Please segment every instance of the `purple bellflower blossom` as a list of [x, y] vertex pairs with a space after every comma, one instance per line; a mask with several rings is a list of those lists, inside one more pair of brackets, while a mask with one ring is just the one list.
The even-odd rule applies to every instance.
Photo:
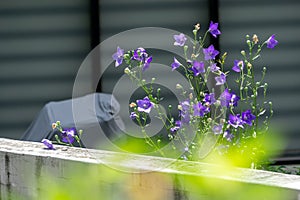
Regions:
[[242, 119], [241, 118], [240, 114], [234, 115], [230, 114], [229, 117], [228, 124], [235, 128], [242, 127], [240, 128], [244, 128], [243, 125], [244, 123]]
[[216, 83], [216, 85], [222, 85], [226, 83], [226, 75], [223, 73], [221, 73], [220, 76], [215, 77]]
[[61, 133], [61, 141], [67, 143], [73, 144], [75, 140], [75, 134], [77, 134], [77, 132], [75, 128], [65, 128], [67, 129], [63, 129], [63, 131]]
[[210, 111], [210, 108], [206, 106], [203, 106], [201, 102], [199, 102], [193, 106], [194, 112], [194, 116], [198, 116], [202, 117]]
[[219, 53], [219, 51], [215, 50], [214, 46], [212, 45], [211, 45], [207, 48], [203, 48], [203, 52], [205, 57], [203, 58], [206, 60], [211, 60], [215, 59], [215, 58]]
[[220, 30], [218, 30], [218, 23], [213, 23], [211, 20], [209, 28], [209, 32], [211, 33], [213, 37], [217, 38], [218, 37], [216, 36], [221, 34]]
[[227, 90], [229, 89], [225, 89], [221, 95], [220, 94], [220, 98], [221, 106], [225, 107], [234, 106], [234, 107], [238, 105], [237, 104], [240, 99], [241, 98], [234, 93], [231, 93]]
[[173, 71], [182, 65], [174, 56], [174, 62], [171, 64], [172, 70]]
[[133, 56], [130, 58], [133, 60], [135, 60], [143, 63], [142, 71], [144, 72], [146, 70], [150, 67], [150, 63], [152, 62], [152, 56], [148, 57], [148, 54], [147, 54], [145, 49], [141, 47], [140, 47], [136, 49], [135, 49], [133, 53]]
[[136, 119], [137, 115], [135, 112], [131, 112], [130, 114], [130, 118], [133, 120], [134, 119]]
[[51, 141], [47, 139], [43, 139], [41, 142], [48, 148], [46, 149], [54, 150], [55, 149]]
[[278, 42], [275, 38], [275, 34], [274, 34], [268, 38], [267, 43], [267, 48], [273, 49], [278, 43]]
[[175, 126], [170, 129], [172, 133], [174, 133], [178, 131], [181, 127], [181, 122], [182, 121], [179, 120], [175, 121]]
[[190, 102], [188, 100], [184, 100], [186, 101], [181, 102], [179, 106], [180, 106], [180, 114], [182, 123], [188, 124], [190, 121]]
[[250, 126], [252, 126], [253, 119], [254, 121], [256, 117], [256, 116], [251, 113], [251, 110], [247, 110], [243, 112], [242, 115], [242, 121]]
[[221, 134], [223, 129], [223, 125], [221, 124], [219, 125], [214, 125], [212, 129], [213, 133], [216, 135], [220, 135]]
[[231, 131], [227, 130], [226, 130], [223, 135], [223, 139], [224, 137], [227, 141], [231, 142], [234, 137], [234, 135], [229, 132]]
[[174, 45], [177, 46], [184, 46], [185, 43], [187, 39], [185, 35], [182, 33], [178, 34], [180, 35], [175, 35], [173, 36], [175, 40]]
[[138, 111], [141, 112], [150, 113], [151, 110], [154, 105], [149, 99], [147, 96], [142, 100], [137, 100], [136, 103], [137, 101]]
[[241, 98], [234, 93], [231, 93], [231, 98], [229, 103], [229, 107], [230, 106], [236, 107], [238, 102], [240, 99]]
[[204, 102], [210, 105], [214, 104], [216, 102], [215, 95], [214, 93], [209, 93], [211, 94], [205, 94], [204, 97]]
[[125, 50], [121, 49], [118, 45], [117, 50], [112, 56], [112, 57], [115, 61], [115, 67], [117, 67], [122, 64], [124, 57], [124, 51]]
[[235, 60], [234, 62], [234, 66], [232, 68], [233, 71], [237, 72], [241, 72], [243, 70], [244, 66], [244, 62], [241, 60]]
[[197, 76], [201, 73], [205, 73], [205, 71], [204, 62], [202, 61], [193, 61], [193, 64], [191, 69], [193, 72], [195, 77], [196, 76]]
[[136, 49], [135, 49], [133, 53], [133, 55], [131, 59], [134, 60], [141, 61], [145, 60], [146, 57], [147, 59], [148, 55], [149, 54], [147, 54], [145, 49], [141, 47], [140, 47]]
[[220, 66], [219, 68], [216, 63], [212, 63], [209, 67], [210, 67], [210, 71], [212, 72], [216, 72], [216, 71], [220, 70]]
[[145, 60], [142, 70], [143, 72], [149, 68], [150, 66], [151, 61], [152, 63], [152, 56], [148, 57], [145, 59]]

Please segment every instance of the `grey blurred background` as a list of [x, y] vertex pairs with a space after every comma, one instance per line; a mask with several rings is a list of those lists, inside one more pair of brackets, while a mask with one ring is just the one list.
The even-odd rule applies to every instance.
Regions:
[[[275, 33], [280, 45], [272, 50], [265, 50], [262, 57], [256, 65], [260, 67], [268, 66], [268, 73], [266, 78], [270, 86], [269, 97], [273, 102], [275, 113], [272, 123], [281, 128], [283, 134], [290, 138], [286, 150], [297, 155], [300, 149], [300, 126], [300, 90], [300, 70], [298, 66], [300, 50], [300, 2], [296, 0], [242, 0], [154, 0], [150, 1], [142, 0], [45, 0], [41, 1], [31, 0], [20, 1], [16, 0], [5, 0], [0, 2], [0, 136], [18, 139], [26, 129], [45, 103], [71, 98], [74, 80], [78, 69], [83, 60], [92, 49], [103, 40], [122, 31], [146, 26], [170, 28], [190, 35], [194, 24], [201, 23], [203, 30], [207, 28], [210, 20], [219, 21], [222, 34], [219, 40], [212, 41], [222, 52], [229, 51], [227, 66], [229, 70], [234, 59], [238, 57], [241, 50], [245, 48], [244, 42], [246, 34], [257, 34], [261, 40], [266, 40], [271, 34]], [[111, 82], [119, 77], [109, 69], [97, 90], [110, 93], [113, 86]], [[163, 62], [170, 63], [170, 58], [164, 58], [164, 54], [158, 52], [157, 55]], [[91, 83], [96, 78], [91, 74]]]

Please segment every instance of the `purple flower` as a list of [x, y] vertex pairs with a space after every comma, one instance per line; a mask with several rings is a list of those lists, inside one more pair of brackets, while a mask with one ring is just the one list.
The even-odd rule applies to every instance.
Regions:
[[199, 102], [193, 106], [194, 112], [194, 116], [198, 116], [202, 117], [211, 110], [208, 108], [210, 107], [204, 106], [200, 103], [202, 102]]
[[219, 125], [214, 125], [212, 129], [213, 133], [216, 135], [220, 135], [221, 134], [223, 129], [223, 125], [221, 124]]
[[186, 124], [189, 123], [190, 119], [190, 111], [189, 113], [190, 108], [190, 104], [188, 100], [184, 100], [186, 101], [181, 102], [179, 106], [180, 107], [179, 111], [180, 110], [181, 121]]
[[244, 67], [244, 62], [241, 60], [235, 60], [234, 62], [234, 66], [232, 68], [233, 71], [237, 72], [241, 72], [241, 71]]
[[216, 63], [212, 63], [210, 66], [210, 70], [211, 72], [215, 72], [219, 70], [221, 68], [219, 67], [218, 67]]
[[147, 96], [142, 100], [137, 100], [136, 103], [137, 101], [138, 111], [141, 112], [150, 113], [151, 109], [154, 105], [149, 99]]
[[231, 93], [231, 98], [229, 104], [231, 106], [232, 106], [236, 107], [238, 102], [240, 99], [241, 98], [234, 93]]
[[178, 67], [182, 65], [174, 56], [174, 62], [171, 64], [172, 70], [173, 71], [178, 68]]
[[205, 48], [204, 47], [203, 52], [205, 56], [205, 60], [208, 60], [215, 59], [215, 58], [219, 53], [219, 51], [215, 50], [214, 46], [212, 45], [211, 45], [207, 48]]
[[145, 59], [144, 65], [142, 69], [142, 71], [143, 71], [147, 70], [150, 66], [150, 64], [152, 61], [152, 56], [148, 57]]
[[75, 134], [77, 134], [77, 132], [75, 128], [65, 128], [67, 129], [63, 129], [63, 131], [61, 133], [61, 138], [62, 142], [73, 144], [73, 143], [75, 140]]
[[54, 150], [55, 149], [51, 141], [47, 139], [43, 139], [41, 142], [49, 149]]
[[221, 95], [220, 96], [220, 100], [221, 106], [226, 107], [230, 106], [229, 105], [229, 103], [231, 99], [231, 93], [227, 90], [229, 89], [225, 89]]
[[226, 107], [233, 106], [237, 106], [237, 104], [240, 98], [234, 93], [231, 93], [227, 90], [229, 89], [225, 89], [221, 95], [220, 94], [220, 98], [221, 106]]
[[174, 133], [178, 131], [181, 127], [181, 121], [177, 120], [176, 122], [175, 120], [175, 126], [170, 129], [172, 133]]
[[117, 50], [112, 56], [112, 57], [115, 61], [115, 67], [117, 67], [122, 64], [124, 56], [124, 51], [125, 50], [121, 49], [118, 45]]
[[216, 38], [218, 34], [219, 36], [221, 33], [218, 29], [218, 23], [213, 23], [212, 21], [210, 22], [209, 31], [212, 35], [212, 36]]
[[209, 93], [211, 94], [205, 94], [204, 97], [204, 102], [209, 104], [210, 105], [216, 102], [215, 95], [214, 93]]
[[145, 49], [141, 47], [138, 48], [134, 50], [132, 58], [131, 58], [132, 60], [143, 61], [148, 57], [148, 54], [147, 54]]
[[251, 110], [246, 110], [246, 111], [242, 113], [242, 121], [250, 126], [252, 126], [252, 121], [255, 120], [256, 116], [251, 113]]
[[240, 128], [244, 128], [243, 125], [244, 124], [242, 119], [241, 118], [240, 114], [234, 115], [230, 114], [229, 117], [228, 124], [235, 128], [242, 127]]
[[137, 115], [135, 112], [131, 112], [130, 115], [131, 120], [132, 119], [136, 119]]
[[205, 73], [204, 62], [200, 61], [193, 61], [193, 65], [191, 69], [193, 72], [195, 77], [196, 76], [197, 76], [201, 73]]
[[227, 141], [231, 142], [234, 137], [234, 135], [229, 132], [231, 131], [227, 130], [226, 130], [223, 135], [223, 138], [226, 138]]
[[182, 33], [178, 34], [180, 35], [174, 35], [173, 37], [175, 40], [174, 45], [177, 46], [184, 46], [186, 40], [187, 40], [186, 36]]
[[226, 81], [226, 75], [223, 73], [221, 73], [220, 76], [215, 77], [216, 83], [217, 81], [216, 85], [223, 85]]
[[275, 34], [274, 34], [268, 38], [267, 43], [267, 48], [273, 49], [278, 43], [278, 42], [275, 38]]

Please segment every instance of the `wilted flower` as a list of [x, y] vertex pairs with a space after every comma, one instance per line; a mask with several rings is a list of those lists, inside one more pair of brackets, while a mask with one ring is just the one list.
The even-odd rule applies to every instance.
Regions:
[[260, 41], [259, 40], [258, 37], [255, 33], [252, 38], [252, 39], [255, 45], [256, 44]]
[[49, 149], [54, 150], [55, 149], [51, 141], [47, 139], [43, 139], [41, 142]]

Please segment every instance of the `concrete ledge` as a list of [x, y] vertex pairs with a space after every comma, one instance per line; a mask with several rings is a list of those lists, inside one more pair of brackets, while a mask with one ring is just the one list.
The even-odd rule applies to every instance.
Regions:
[[[101, 170], [96, 169], [102, 179], [99, 187], [107, 188], [107, 185], [117, 185], [126, 189], [118, 195], [114, 192], [111, 193], [112, 197], [117, 195], [116, 200], [120, 197], [123, 199], [139, 199], [143, 195], [143, 199], [199, 199], [199, 189], [201, 185], [197, 189], [197, 184], [205, 182], [204, 180], [216, 180], [223, 185], [234, 183], [238, 183], [248, 187], [261, 186], [267, 189], [271, 188], [284, 193], [286, 192], [291, 196], [284, 199], [298, 199], [298, 191], [300, 191], [300, 176], [283, 174], [258, 170], [236, 168], [233, 170], [226, 170], [221, 166], [198, 162], [189, 162], [163, 158], [138, 155], [114, 152], [68, 147], [56, 145], [56, 150], [45, 150], [42, 143], [20, 141], [7, 139], [0, 139], [0, 154], [1, 164], [0, 169], [1, 195], [1, 199], [13, 199], [14, 195], [18, 196], [21, 199], [41, 199], [41, 195], [45, 195], [45, 189], [42, 183], [50, 176], [55, 180], [70, 180], [72, 175], [68, 174], [69, 168], [75, 168], [75, 166], [87, 166], [91, 167], [101, 166]], [[108, 171], [116, 173], [118, 177], [127, 177], [124, 179], [108, 179], [102, 175]], [[202, 199], [213, 199], [211, 196], [212, 190], [201, 190]], [[196, 180], [196, 185], [190, 182], [190, 180]], [[154, 197], [149, 194], [154, 195], [153, 191], [156, 191]], [[123, 180], [127, 180], [125, 186]]]

